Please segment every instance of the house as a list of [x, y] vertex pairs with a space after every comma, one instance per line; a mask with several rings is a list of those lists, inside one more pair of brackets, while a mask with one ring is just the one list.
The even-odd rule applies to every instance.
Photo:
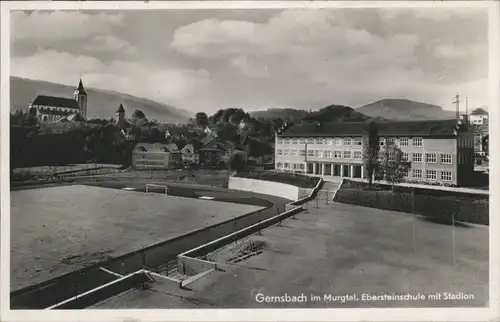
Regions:
[[147, 143], [138, 143], [135, 148], [132, 154], [132, 166], [137, 169], [166, 169], [177, 168], [182, 166], [181, 154], [175, 144]]
[[[436, 121], [408, 121], [400, 122], [376, 121], [380, 139], [379, 143], [382, 149], [388, 139], [394, 141], [402, 151], [404, 158], [411, 162], [411, 168], [406, 175], [406, 180], [424, 183], [444, 183], [452, 185], [465, 185], [474, 179], [474, 150], [473, 133], [468, 131], [466, 126], [462, 126], [455, 120], [438, 120]], [[312, 123], [303, 123], [288, 127], [277, 133], [275, 146], [276, 170], [280, 171], [299, 172], [311, 175], [351, 178], [365, 178], [363, 166], [363, 150], [366, 122], [329, 122], [324, 124]]]
[[200, 160], [199, 157], [199, 153], [200, 145], [197, 141], [192, 143], [187, 144], [181, 149], [182, 159], [184, 163], [189, 163], [198, 164]]
[[486, 124], [488, 123], [489, 115], [487, 111], [485, 109], [481, 108], [476, 108], [478, 109], [473, 110], [471, 114], [468, 116], [470, 124], [475, 125], [479, 125]]
[[213, 139], [207, 143], [199, 149], [199, 160], [200, 164], [205, 165], [209, 165], [213, 166], [218, 165], [226, 165], [230, 161], [233, 156], [238, 155], [242, 158], [243, 162], [247, 160], [247, 152], [244, 148], [237, 144], [227, 141]]

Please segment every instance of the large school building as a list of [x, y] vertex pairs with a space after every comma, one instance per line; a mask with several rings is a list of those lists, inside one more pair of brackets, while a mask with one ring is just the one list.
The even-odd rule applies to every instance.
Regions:
[[[466, 185], [474, 174], [474, 155], [473, 134], [468, 131], [466, 127], [456, 120], [439, 120], [435, 121], [416, 121], [392, 122], [384, 121], [376, 122], [378, 130], [379, 142], [382, 150], [387, 140], [393, 140], [403, 152], [403, 157], [411, 162], [411, 167], [406, 176], [407, 181], [426, 183], [440, 183], [459, 186]], [[319, 123], [311, 122], [297, 124], [284, 129], [277, 134], [275, 145], [276, 170], [326, 176], [331, 176], [345, 178], [365, 178], [363, 166], [363, 147], [367, 133], [367, 122], [335, 122]]]

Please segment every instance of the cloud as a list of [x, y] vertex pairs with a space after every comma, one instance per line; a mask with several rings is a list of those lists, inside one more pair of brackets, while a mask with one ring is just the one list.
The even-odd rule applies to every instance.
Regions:
[[[31, 57], [13, 57], [13, 71], [19, 76], [72, 84], [81, 74], [88, 86], [110, 89], [158, 100], [192, 111], [210, 111], [235, 106], [251, 110], [275, 107], [317, 108], [334, 103], [355, 107], [382, 98], [406, 98], [437, 104], [451, 109], [450, 99], [458, 90], [469, 96], [471, 102], [485, 103], [487, 96], [487, 27], [487, 17], [473, 10], [435, 9], [355, 9], [313, 10], [266, 11], [259, 19], [258, 11], [243, 11], [233, 15], [228, 11], [218, 14], [211, 11], [192, 13], [184, 12], [181, 19], [173, 13], [154, 13], [155, 20], [147, 12], [116, 14], [63, 13], [38, 31], [42, 38], [33, 37], [31, 41], [38, 47], [51, 49], [38, 51]], [[133, 22], [154, 20], [152, 24], [143, 24], [139, 29]], [[28, 39], [28, 31], [18, 34], [16, 39]], [[450, 20], [435, 16], [434, 12], [445, 13]], [[42, 21], [48, 17], [38, 13], [35, 20]], [[53, 35], [45, 35], [48, 30], [63, 29], [71, 32], [55, 30]], [[160, 33], [160, 37], [151, 37], [153, 32]], [[27, 49], [19, 55], [31, 55]], [[26, 13], [22, 13], [21, 18], [29, 20]], [[85, 20], [88, 25], [78, 25]]]
[[[205, 70], [184, 69], [175, 67], [160, 69], [142, 62], [132, 61], [116, 61], [106, 64], [97, 59], [87, 56], [74, 56], [68, 53], [45, 50], [39, 50], [35, 55], [28, 57], [17, 57], [12, 59], [11, 74], [16, 76], [42, 80], [72, 85], [81, 77], [87, 86], [101, 89], [118, 91], [119, 92], [157, 100], [163, 102], [171, 102], [182, 105], [186, 105], [186, 98], [194, 96], [199, 93], [203, 93], [210, 81], [210, 74]], [[51, 64], [51, 68], [47, 68], [47, 62], [57, 62], [57, 64]]]
[[11, 13], [11, 21], [13, 40], [16, 41], [31, 40], [40, 43], [44, 43], [53, 41], [81, 39], [96, 35], [104, 35], [112, 31], [113, 27], [122, 25], [123, 21], [123, 15], [116, 13], [93, 13], [77, 11], [36, 11], [30, 12], [16, 11]]
[[92, 51], [120, 51], [130, 55], [133, 55], [137, 53], [137, 48], [132, 46], [128, 41], [120, 39], [111, 35], [107, 35], [103, 36], [97, 36], [83, 47], [86, 49]]

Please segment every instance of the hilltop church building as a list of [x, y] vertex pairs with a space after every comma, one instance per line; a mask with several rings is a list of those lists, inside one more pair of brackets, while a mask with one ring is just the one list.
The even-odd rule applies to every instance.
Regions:
[[38, 95], [29, 106], [29, 113], [38, 117], [39, 120], [44, 123], [75, 122], [81, 122], [86, 120], [87, 114], [87, 94], [81, 81], [73, 94], [73, 98], [55, 97], [54, 96]]

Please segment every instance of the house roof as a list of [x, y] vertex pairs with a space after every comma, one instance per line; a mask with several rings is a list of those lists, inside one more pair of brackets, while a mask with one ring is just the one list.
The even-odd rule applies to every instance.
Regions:
[[239, 145], [229, 141], [218, 140], [216, 139], [208, 142], [201, 148], [198, 150], [203, 150], [207, 151], [212, 150], [226, 150], [237, 149], [243, 151], [245, 151], [245, 149]]
[[50, 96], [42, 95], [38, 95], [35, 99], [32, 104], [35, 105], [40, 105], [59, 108], [63, 108], [78, 109], [79, 111], [79, 106], [77, 101], [73, 99], [67, 98]]
[[471, 113], [471, 115], [488, 115], [488, 112], [482, 108], [478, 108], [474, 110]]
[[[457, 120], [451, 120], [415, 121], [377, 121], [378, 130], [379, 136], [453, 136], [457, 128]], [[283, 137], [305, 137], [338, 136], [354, 136], [360, 135], [366, 132], [367, 126], [367, 122], [329, 122], [323, 123], [311, 122], [295, 124], [281, 132], [278, 136]]]
[[72, 114], [67, 117], [66, 117], [69, 121], [76, 122], [81, 122], [86, 120], [78, 113], [74, 113], [76, 114]]

